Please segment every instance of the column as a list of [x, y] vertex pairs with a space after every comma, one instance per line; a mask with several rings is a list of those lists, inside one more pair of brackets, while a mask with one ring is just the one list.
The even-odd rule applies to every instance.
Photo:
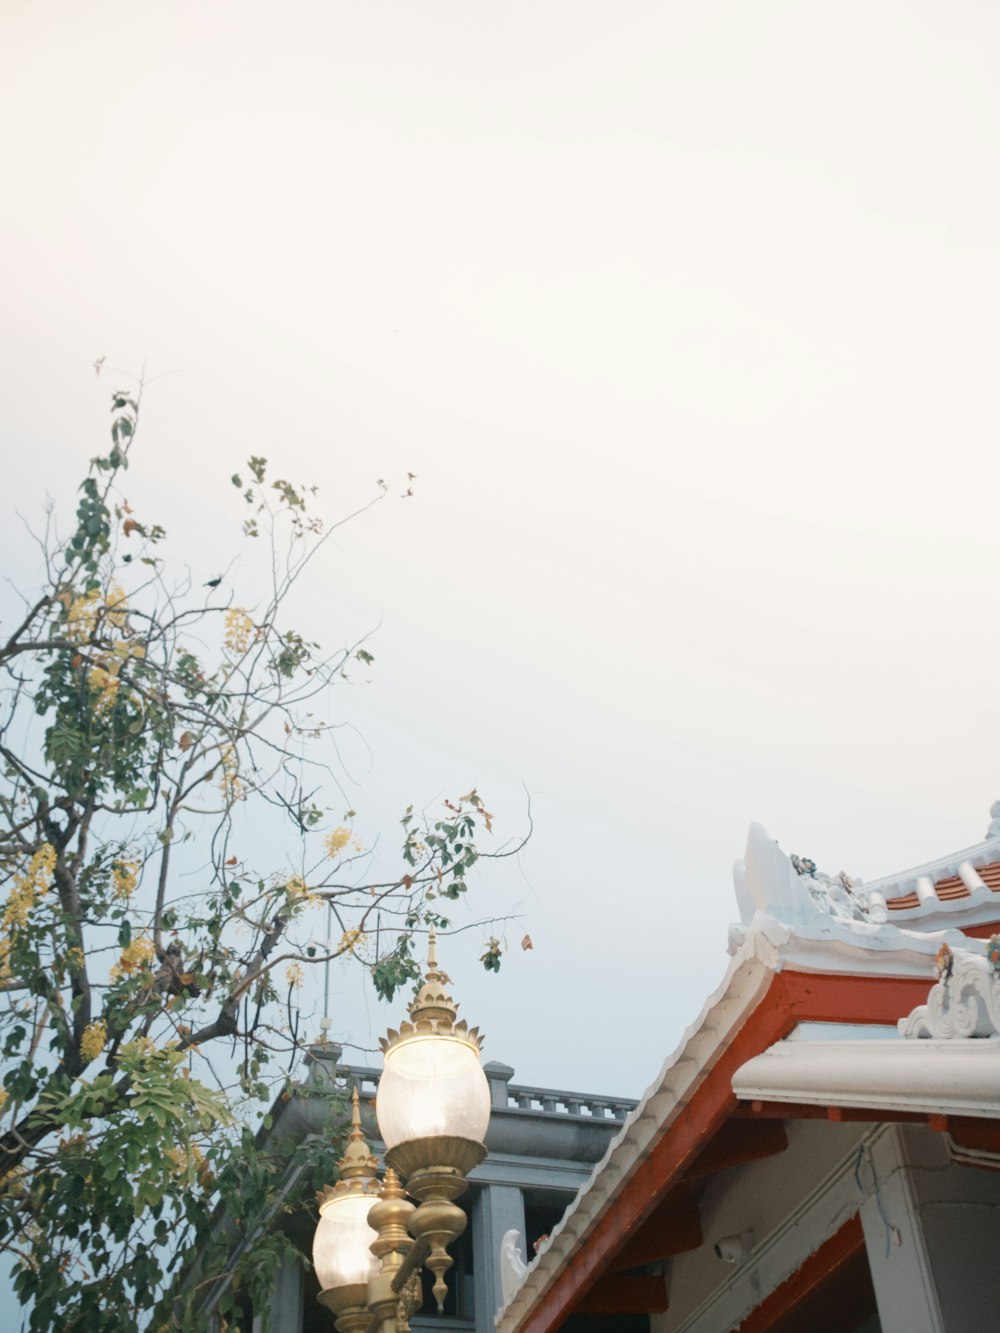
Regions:
[[525, 1214], [522, 1193], [516, 1186], [488, 1185], [481, 1188], [472, 1203], [471, 1220], [473, 1235], [475, 1318], [476, 1333], [493, 1333], [495, 1315], [503, 1303], [500, 1273], [500, 1248], [504, 1233], [513, 1228], [520, 1233], [522, 1258], [525, 1252]]
[[515, 1071], [512, 1067], [497, 1061], [492, 1061], [485, 1064], [483, 1068], [489, 1086], [492, 1108], [506, 1109], [508, 1105], [508, 1085], [513, 1077]]
[[[864, 1169], [863, 1182], [871, 1191], [860, 1212], [883, 1333], [979, 1333], [995, 1324], [1000, 1303], [1000, 1267], [997, 1263], [997, 1239], [1000, 1234], [1000, 1174], [955, 1164], [950, 1158], [944, 1136], [923, 1126], [897, 1125], [873, 1142], [871, 1161]], [[870, 1178], [873, 1166], [877, 1192]]]
[[[297, 1262], [285, 1259], [278, 1271], [276, 1283], [270, 1297], [268, 1333], [302, 1333], [304, 1291], [302, 1266]], [[262, 1333], [264, 1322], [261, 1315], [256, 1315], [253, 1324], [253, 1333]]]

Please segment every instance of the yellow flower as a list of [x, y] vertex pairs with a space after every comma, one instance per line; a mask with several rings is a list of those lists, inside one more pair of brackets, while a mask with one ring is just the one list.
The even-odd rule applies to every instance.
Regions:
[[50, 889], [58, 855], [50, 844], [44, 843], [32, 855], [24, 871], [14, 876], [12, 886], [0, 920], [0, 976], [5, 976], [9, 970], [9, 958], [12, 936], [26, 926], [38, 896]]
[[152, 1039], [143, 1035], [121, 1045], [119, 1054], [123, 1059], [128, 1059], [152, 1056], [156, 1053], [157, 1049]]
[[169, 1164], [168, 1173], [175, 1178], [193, 1180], [195, 1177], [204, 1188], [211, 1183], [212, 1175], [209, 1165], [197, 1144], [192, 1143], [186, 1146], [178, 1145], [166, 1150], [165, 1156]]
[[111, 880], [114, 893], [119, 900], [128, 900], [137, 886], [138, 866], [136, 862], [129, 861], [125, 862], [117, 861], [112, 864]]
[[140, 935], [131, 940], [129, 944], [123, 949], [119, 961], [110, 968], [110, 976], [113, 980], [125, 975], [129, 975], [143, 969], [151, 962], [155, 955], [155, 948], [152, 940]]
[[243, 784], [238, 774], [238, 762], [235, 749], [231, 744], [222, 748], [220, 754], [222, 769], [219, 780], [220, 789], [227, 802], [231, 803], [243, 797], [244, 793]]
[[321, 901], [319, 895], [311, 891], [301, 876], [293, 875], [286, 882], [284, 887], [291, 903], [295, 904], [303, 902], [313, 905]]
[[50, 887], [57, 860], [57, 854], [52, 844], [44, 843], [33, 855], [29, 863], [28, 876], [38, 892], [43, 892]]
[[125, 593], [117, 584], [111, 584], [105, 597], [106, 618], [107, 622], [112, 628], [120, 630], [124, 628], [127, 619], [128, 605]]
[[83, 594], [71, 601], [66, 614], [66, 635], [72, 642], [79, 644], [87, 643], [94, 638], [102, 621], [112, 630], [121, 630], [125, 627], [128, 611], [127, 599], [122, 589], [117, 584], [111, 584], [104, 595], [97, 588]]
[[296, 962], [292, 962], [286, 969], [286, 979], [290, 987], [297, 988], [303, 983], [303, 971], [301, 965]]
[[345, 827], [341, 826], [328, 833], [323, 841], [328, 858], [334, 859], [350, 841], [350, 830]]
[[104, 1049], [107, 1039], [107, 1025], [101, 1020], [95, 1020], [86, 1026], [81, 1037], [80, 1046], [80, 1053], [84, 1063], [88, 1064], [99, 1056]]
[[232, 607], [226, 612], [224, 645], [227, 650], [237, 656], [241, 656], [248, 651], [254, 629], [254, 624], [245, 609], [240, 607]]
[[34, 905], [35, 897], [33, 887], [24, 880], [15, 882], [6, 905], [4, 915], [4, 927], [9, 930], [23, 928], [27, 923], [30, 912]]
[[102, 600], [99, 590], [95, 589], [74, 599], [68, 607], [66, 619], [66, 636], [79, 645], [89, 641], [95, 634], [100, 613]]
[[9, 1094], [6, 1089], [0, 1088], [0, 1114], [2, 1114], [4, 1108], [9, 1098]]
[[354, 952], [357, 945], [364, 937], [364, 932], [359, 929], [349, 929], [344, 933], [340, 942], [339, 950], [342, 952]]
[[182, 1147], [176, 1146], [166, 1150], [166, 1157], [173, 1164], [173, 1169], [170, 1174], [186, 1174], [189, 1160], [187, 1154]]

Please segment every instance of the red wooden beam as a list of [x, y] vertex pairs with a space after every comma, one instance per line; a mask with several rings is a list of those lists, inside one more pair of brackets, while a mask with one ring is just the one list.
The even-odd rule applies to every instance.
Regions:
[[774, 1290], [738, 1327], [737, 1333], [767, 1333], [779, 1320], [792, 1312], [823, 1287], [837, 1272], [860, 1252], [865, 1243], [859, 1216], [856, 1214], [825, 1242], [787, 1279]]
[[826, 1108], [826, 1116], [830, 1121], [838, 1123], [858, 1122], [865, 1123], [929, 1123], [932, 1128], [940, 1129], [940, 1125], [934, 1124], [936, 1117], [932, 1114], [917, 1112], [908, 1112], [876, 1108], [830, 1106]]
[[698, 1248], [703, 1240], [697, 1204], [693, 1191], [682, 1185], [670, 1192], [648, 1217], [639, 1230], [617, 1255], [613, 1265], [616, 1273]]
[[919, 1112], [907, 1112], [873, 1108], [840, 1107], [779, 1101], [754, 1101], [740, 1101], [732, 1112], [736, 1121], [759, 1120], [763, 1122], [796, 1119], [805, 1120], [816, 1119], [840, 1122], [911, 1123], [928, 1123], [929, 1113]]
[[703, 1149], [686, 1173], [685, 1178], [689, 1180], [709, 1177], [736, 1166], [764, 1158], [784, 1151], [788, 1145], [787, 1134], [780, 1120], [770, 1119], [751, 1120], [747, 1119], [733, 1119], [724, 1124], [711, 1142]]
[[786, 972], [781, 974], [787, 1004], [795, 1022], [818, 1021], [884, 1025], [894, 1023], [918, 1004], [925, 1002], [934, 978], [892, 978], [865, 976], [831, 975]]
[[602, 1315], [656, 1314], [665, 1312], [668, 1307], [668, 1294], [664, 1277], [657, 1275], [610, 1275], [598, 1280], [577, 1307], [579, 1313]]
[[976, 938], [987, 939], [994, 934], [1000, 932], [1000, 921], [996, 921], [972, 926], [967, 926], [961, 927], [962, 933], [968, 936]]
[[949, 1116], [947, 1120], [948, 1130], [957, 1144], [969, 1150], [1000, 1153], [1000, 1121], [971, 1117]]

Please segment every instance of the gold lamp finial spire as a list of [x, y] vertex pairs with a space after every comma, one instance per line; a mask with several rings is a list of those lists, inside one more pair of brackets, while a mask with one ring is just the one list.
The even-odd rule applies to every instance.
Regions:
[[391, 1028], [386, 1037], [379, 1039], [383, 1052], [387, 1052], [400, 1042], [418, 1034], [451, 1035], [480, 1051], [482, 1044], [482, 1038], [477, 1028], [470, 1029], [464, 1020], [458, 1020], [458, 1005], [447, 991], [452, 981], [438, 964], [436, 930], [432, 925], [428, 931], [427, 962], [422, 981], [415, 996], [408, 1005], [409, 1022], [402, 1024], [399, 1032]]
[[427, 963], [423, 982], [415, 998], [408, 1008], [414, 1024], [426, 1019], [433, 1022], [438, 1030], [452, 1027], [457, 1017], [457, 1007], [445, 988], [451, 980], [439, 967], [437, 953], [436, 930], [432, 925], [428, 933]]
[[352, 1089], [352, 1115], [351, 1119], [352, 1127], [349, 1139], [354, 1140], [361, 1137], [360, 1098], [356, 1084]]
[[351, 1128], [343, 1156], [338, 1164], [338, 1174], [341, 1181], [366, 1178], [374, 1182], [377, 1168], [377, 1161], [364, 1137], [361, 1125], [360, 1100], [357, 1085], [352, 1088], [352, 1103]]

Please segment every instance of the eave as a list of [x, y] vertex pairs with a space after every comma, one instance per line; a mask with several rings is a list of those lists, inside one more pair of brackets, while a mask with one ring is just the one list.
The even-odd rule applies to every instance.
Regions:
[[690, 1248], [698, 1218], [691, 1218], [692, 1191], [715, 1171], [781, 1149], [781, 1142], [747, 1142], [727, 1157], [723, 1149], [742, 1111], [731, 1081], [741, 1067], [789, 1034], [799, 1022], [892, 1024], [927, 996], [931, 958], [924, 958], [924, 975], [871, 976], [859, 957], [857, 972], [819, 973], [783, 967], [769, 946], [766, 930], [752, 931], [721, 988], [711, 999], [582, 1190], [498, 1322], [499, 1333], [554, 1333], [571, 1313], [585, 1308], [588, 1295], [601, 1281], [649, 1258], [659, 1235], [660, 1258]]

